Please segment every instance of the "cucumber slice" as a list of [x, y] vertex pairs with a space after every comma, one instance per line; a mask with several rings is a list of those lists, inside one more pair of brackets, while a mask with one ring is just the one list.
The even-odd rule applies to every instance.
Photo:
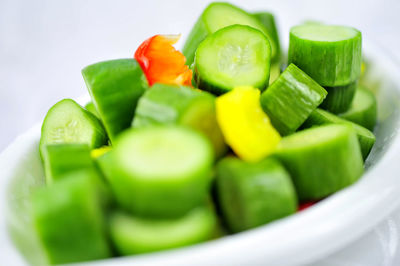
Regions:
[[233, 157], [229, 157], [220, 161], [217, 166], [217, 190], [219, 202], [225, 219], [231, 231], [238, 232], [259, 226], [289, 215], [295, 213], [297, 209], [297, 197], [291, 180], [289, 175], [285, 169], [276, 159], [268, 158], [257, 163], [251, 163], [245, 162]]
[[301, 127], [304, 128], [308, 128], [314, 126], [328, 124], [344, 124], [351, 125], [354, 129], [357, 135], [359, 142], [364, 161], [369, 154], [375, 142], [376, 138], [372, 132], [367, 129], [352, 122], [348, 121], [326, 111], [317, 108], [316, 110], [311, 113], [311, 114]]
[[182, 215], [205, 200], [209, 191], [211, 180], [211, 168], [213, 164], [213, 152], [212, 147], [208, 140], [201, 134], [188, 128], [172, 126], [155, 126], [129, 130], [120, 137], [112, 151], [113, 159], [113, 171], [110, 182], [119, 203], [126, 209], [137, 215], [152, 217], [174, 217]]
[[327, 92], [294, 64], [290, 64], [286, 69], [279, 77], [266, 91], [262, 93], [260, 100], [262, 108], [269, 117], [274, 127], [278, 130], [281, 135], [287, 135], [293, 133], [305, 121], [312, 111], [316, 109], [326, 96]]
[[215, 151], [216, 157], [220, 157], [226, 152], [227, 148], [216, 120], [215, 109], [215, 97], [208, 93], [187, 87], [161, 84], [154, 84], [150, 90], [146, 91], [139, 101], [137, 106], [133, 123], [133, 127], [138, 128], [151, 125], [164, 124], [172, 124], [188, 126], [203, 133], [212, 142]]
[[82, 74], [93, 102], [97, 110], [112, 143], [118, 134], [122, 131], [130, 127], [138, 100], [148, 86], [140, 66], [134, 59], [120, 59], [101, 62], [86, 67], [82, 70]]
[[331, 124], [304, 130], [282, 139], [275, 156], [280, 160], [289, 172], [291, 176], [300, 200], [315, 200], [320, 199], [329, 195], [356, 182], [363, 173], [363, 162], [358, 140], [353, 128], [347, 125], [339, 124]]
[[110, 221], [111, 238], [119, 253], [123, 255], [137, 254], [151, 252], [185, 246], [208, 240], [212, 238], [216, 230], [217, 220], [212, 208], [208, 207], [197, 207], [181, 217], [174, 219], [150, 219], [137, 216], [132, 216], [122, 212], [118, 211], [113, 214]]
[[65, 99], [60, 101], [50, 108], [43, 122], [41, 130], [41, 137], [39, 146], [41, 157], [43, 158], [44, 147], [49, 144], [70, 143], [84, 143], [88, 144], [90, 148], [94, 148], [99, 147], [105, 144], [107, 140], [106, 134], [99, 120], [92, 114], [88, 111], [84, 109], [74, 101], [70, 99]]
[[339, 115], [341, 117], [345, 119], [349, 120], [362, 126], [370, 130], [373, 130], [375, 126], [377, 118], [377, 104], [376, 99], [373, 93], [367, 89], [363, 88], [364, 87], [359, 87], [356, 92], [352, 103], [349, 110]]
[[206, 38], [197, 48], [195, 62], [195, 79], [199, 88], [217, 94], [222, 94], [238, 86], [253, 86], [262, 90], [269, 84], [270, 65], [271, 51], [268, 39], [258, 30], [248, 26], [238, 25], [233, 25], [219, 30]]
[[67, 178], [64, 178], [53, 185], [37, 191], [33, 195], [33, 219], [36, 231], [38, 235], [43, 248], [50, 264], [55, 264], [68, 263], [99, 259], [110, 257], [111, 253], [107, 240], [102, 210], [92, 177], [84, 172], [76, 172]]
[[43, 150], [44, 150], [43, 157], [46, 180], [46, 184], [50, 184], [61, 179], [63, 177], [68, 173], [87, 168], [94, 168], [94, 164], [90, 155], [90, 150], [88, 144], [53, 144], [51, 145], [46, 145]]
[[274, 16], [272, 13], [263, 11], [265, 12], [258, 12], [254, 13], [254, 15], [263, 25], [267, 30], [271, 38], [269, 39], [271, 43], [271, 48], [275, 47], [276, 51], [275, 53], [271, 53], [273, 54], [272, 59], [272, 61], [277, 62], [279, 62], [281, 53], [280, 43], [279, 36]]
[[[183, 48], [183, 53], [187, 59], [186, 64], [191, 65], [194, 61], [195, 53], [200, 43], [209, 35], [225, 27], [237, 24], [242, 25], [246, 25], [261, 31], [268, 39], [271, 44], [271, 58], [274, 58], [277, 53], [277, 48], [272, 40], [273, 39], [270, 35], [268, 31], [259, 20], [252, 15], [237, 7], [228, 3], [215, 2], [210, 4], [203, 12], [192, 29], [187, 39]], [[246, 86], [251, 84], [242, 84]]]
[[100, 119], [99, 113], [98, 112], [93, 102], [89, 102], [85, 105], [85, 109], [90, 112], [98, 118]]
[[319, 107], [333, 113], [337, 114], [348, 110], [352, 102], [357, 86], [357, 82], [354, 82], [348, 85], [335, 87], [324, 87], [328, 94], [326, 98]]
[[319, 24], [304, 24], [290, 28], [290, 35], [288, 62], [295, 64], [322, 86], [331, 87], [345, 86], [356, 81], [360, 77], [361, 63], [361, 33], [357, 30], [350, 27]]

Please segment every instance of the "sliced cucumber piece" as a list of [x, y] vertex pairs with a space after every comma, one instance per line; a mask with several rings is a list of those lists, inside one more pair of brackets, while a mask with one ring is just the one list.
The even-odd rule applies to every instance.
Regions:
[[95, 167], [92, 159], [90, 155], [90, 150], [88, 144], [52, 144], [50, 145], [46, 145], [43, 150], [43, 157], [46, 180], [46, 184], [50, 184], [61, 179], [63, 177], [68, 173], [87, 168], [93, 168]]
[[205, 200], [209, 191], [211, 180], [211, 168], [213, 164], [213, 151], [210, 142], [201, 134], [188, 128], [173, 126], [155, 126], [129, 130], [120, 137], [111, 152], [113, 157], [113, 168], [110, 182], [119, 203], [126, 209], [137, 215], [151, 217], [174, 217], [182, 215]]
[[312, 112], [308, 118], [301, 127], [304, 128], [308, 128], [314, 126], [322, 125], [327, 124], [344, 124], [351, 125], [354, 129], [357, 135], [359, 142], [364, 161], [369, 154], [375, 142], [376, 138], [373, 133], [366, 128], [352, 122], [348, 121], [326, 111], [317, 108], [316, 110]]
[[100, 119], [99, 113], [98, 112], [93, 102], [89, 102], [85, 105], [85, 109], [90, 112], [98, 118]]
[[119, 253], [123, 255], [137, 254], [157, 251], [190, 245], [211, 239], [216, 231], [217, 225], [217, 220], [212, 208], [202, 206], [194, 209], [182, 216], [175, 219], [151, 219], [134, 216], [118, 211], [111, 216], [110, 224], [111, 238]]
[[133, 127], [138, 128], [151, 125], [164, 124], [175, 124], [188, 126], [205, 134], [209, 138], [213, 145], [217, 158], [226, 153], [227, 148], [217, 122], [215, 112], [215, 97], [209, 93], [187, 87], [161, 84], [154, 84], [150, 90], [146, 91], [139, 101], [137, 106], [133, 123]]
[[88, 144], [90, 148], [95, 148], [104, 145], [107, 140], [106, 134], [99, 120], [92, 114], [88, 111], [84, 109], [74, 101], [70, 99], [65, 99], [60, 101], [50, 108], [46, 116], [42, 125], [40, 143], [39, 145], [41, 157], [43, 158], [44, 147], [49, 144], [70, 143], [84, 143]]
[[357, 86], [357, 82], [354, 82], [348, 85], [335, 87], [324, 87], [328, 94], [326, 98], [319, 107], [333, 113], [337, 114], [348, 110], [352, 102]]
[[357, 90], [349, 110], [339, 115], [341, 117], [351, 121], [360, 125], [370, 130], [373, 130], [375, 126], [377, 117], [377, 104], [376, 99], [373, 93], [367, 89], [361, 87], [357, 89]]
[[347, 125], [339, 124], [331, 124], [304, 130], [291, 135], [282, 139], [276, 153], [277, 158], [280, 160], [289, 172], [291, 176], [300, 200], [313, 200], [320, 199], [329, 195], [356, 182], [363, 173], [363, 162], [358, 140], [353, 128]]
[[122, 131], [130, 127], [138, 100], [147, 87], [147, 82], [139, 65], [134, 59], [120, 59], [101, 62], [88, 66], [82, 70], [82, 74], [93, 102], [97, 110], [111, 141], [114, 141], [116, 136]]
[[287, 135], [293, 133], [305, 121], [312, 111], [316, 109], [326, 96], [327, 92], [311, 78], [296, 66], [294, 64], [290, 64], [274, 83], [264, 92], [262, 94], [260, 100], [262, 108], [269, 117], [274, 127], [283, 135]]
[[361, 57], [361, 33], [357, 30], [350, 27], [319, 24], [304, 24], [290, 28], [290, 35], [288, 61], [295, 64], [322, 86], [331, 87], [345, 86], [356, 81], [360, 75], [362, 58]]
[[219, 30], [206, 38], [197, 48], [195, 62], [195, 79], [199, 88], [217, 94], [222, 94], [238, 86], [253, 86], [262, 90], [269, 84], [270, 65], [271, 51], [268, 39], [258, 30], [248, 26], [238, 25], [233, 25]]
[[111, 256], [110, 248], [107, 241], [104, 218], [95, 185], [92, 178], [82, 172], [75, 172], [74, 174], [57, 182], [50, 186], [37, 191], [33, 195], [32, 201], [33, 205], [33, 219], [35, 228], [50, 264], [55, 264], [68, 263], [99, 259], [106, 258]]
[[275, 53], [271, 53], [273, 54], [272, 59], [272, 61], [277, 62], [280, 60], [280, 56], [281, 52], [279, 36], [274, 16], [272, 13], [263, 11], [265, 12], [258, 12], [254, 13], [255, 17], [260, 21], [267, 30], [271, 38], [269, 39], [271, 43], [271, 48], [275, 47], [276, 51]]
[[[269, 32], [257, 18], [243, 10], [235, 6], [228, 3], [215, 2], [210, 4], [203, 12], [192, 29], [187, 39], [183, 48], [183, 53], [187, 59], [186, 64], [191, 65], [194, 61], [195, 53], [200, 43], [209, 35], [225, 27], [237, 24], [242, 25], [246, 25], [261, 31], [268, 39], [271, 44], [271, 58], [274, 58], [277, 53], [277, 47], [275, 47], [275, 43], [269, 33]], [[251, 84], [242, 84], [246, 86]]]
[[231, 231], [236, 232], [244, 231], [289, 215], [296, 212], [297, 208], [297, 197], [292, 182], [288, 173], [285, 169], [276, 159], [268, 158], [262, 161], [255, 163], [249, 163], [233, 157], [229, 157], [220, 161], [217, 166], [217, 187], [219, 203], [222, 209], [225, 220]]

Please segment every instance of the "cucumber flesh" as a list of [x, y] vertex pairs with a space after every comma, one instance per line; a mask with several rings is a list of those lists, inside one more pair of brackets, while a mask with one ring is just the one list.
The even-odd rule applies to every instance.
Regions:
[[203, 133], [212, 142], [215, 151], [216, 157], [220, 157], [226, 152], [227, 148], [216, 120], [215, 109], [215, 97], [208, 93], [187, 87], [161, 84], [154, 84], [150, 90], [146, 91], [139, 101], [135, 114], [135, 118], [133, 121], [133, 127], [138, 128], [151, 125], [164, 124], [169, 124], [184, 125]]
[[377, 102], [375, 97], [373, 93], [366, 88], [360, 87], [356, 92], [352, 103], [350, 107], [346, 112], [339, 114], [339, 116], [345, 119], [349, 120], [362, 126], [370, 130], [373, 130], [375, 126], [377, 118]]
[[104, 217], [93, 180], [82, 171], [82, 175], [77, 173], [61, 180], [53, 185], [37, 191], [33, 195], [33, 219], [35, 227], [43, 248], [50, 264], [60, 264], [100, 259], [111, 257], [111, 252], [106, 235]]
[[138, 100], [148, 86], [140, 66], [134, 59], [120, 59], [101, 62], [86, 67], [82, 70], [82, 74], [93, 102], [97, 110], [112, 143], [118, 134], [130, 127]]
[[287, 135], [296, 131], [307, 118], [310, 114], [323, 100], [327, 94], [325, 90], [295, 65], [291, 63], [279, 77], [267, 90], [263, 92], [260, 99], [261, 105], [264, 111], [270, 119], [274, 127], [278, 130], [281, 135]]
[[100, 119], [99, 113], [98, 112], [93, 102], [89, 102], [85, 105], [85, 109], [90, 112], [98, 118]]
[[217, 220], [212, 208], [200, 206], [190, 211], [186, 214], [175, 219], [150, 219], [137, 216], [132, 216], [124, 212], [118, 211], [111, 216], [110, 225], [111, 238], [119, 253], [123, 255], [139, 254], [175, 248], [197, 243], [211, 239], [216, 231]]
[[210, 142], [201, 134], [188, 128], [173, 126], [154, 126], [137, 129], [132, 129], [123, 133], [111, 151], [114, 163], [110, 182], [119, 203], [127, 210], [144, 217], [176, 217], [182, 215], [205, 200], [209, 191], [211, 180], [211, 168], [213, 164], [213, 151]]
[[[257, 18], [243, 10], [233, 5], [226, 3], [215, 2], [210, 4], [203, 12], [192, 29], [183, 48], [183, 53], [187, 59], [186, 64], [191, 65], [194, 61], [195, 53], [200, 43], [209, 35], [225, 27], [238, 24], [239, 25], [246, 25], [261, 31], [266, 37], [271, 44], [271, 57], [274, 58], [278, 52], [278, 48], [276, 47], [272, 37], [270, 36], [269, 32]], [[243, 84], [247, 86], [251, 84]]]
[[317, 200], [325, 197], [356, 182], [363, 173], [363, 162], [358, 140], [353, 128], [347, 125], [339, 124], [331, 124], [304, 130], [291, 135], [282, 139], [275, 155], [283, 164], [291, 176], [300, 200]]
[[279, 36], [274, 16], [272, 13], [268, 12], [256, 12], [258, 13], [254, 13], [254, 15], [263, 25], [267, 30], [271, 38], [269, 39], [272, 44], [271, 43], [271, 48], [275, 47], [276, 51], [275, 53], [271, 53], [273, 54], [272, 61], [277, 62], [279, 62], [281, 53], [280, 43]]
[[277, 160], [272, 158], [268, 158], [262, 161], [255, 163], [249, 163], [233, 157], [229, 157], [220, 161], [217, 166], [217, 177], [216, 181], [219, 204], [226, 222], [232, 232], [238, 232], [259, 226], [289, 215], [295, 213], [297, 209], [297, 197], [289, 174]]
[[328, 94], [326, 98], [319, 107], [333, 113], [336, 114], [344, 112], [348, 110], [351, 104], [356, 91], [357, 86], [357, 82], [354, 82], [348, 85], [335, 87], [324, 87]]
[[88, 111], [84, 109], [74, 101], [70, 99], [65, 99], [60, 101], [50, 108], [46, 116], [42, 125], [40, 143], [39, 145], [41, 157], [43, 158], [43, 150], [45, 146], [50, 144], [71, 143], [83, 143], [88, 144], [90, 148], [94, 148], [99, 147], [105, 144], [107, 140], [107, 136], [100, 121], [92, 114]]
[[361, 33], [357, 30], [351, 27], [327, 25], [323, 24], [304, 24], [291, 28], [289, 45], [288, 62], [296, 64], [300, 68], [322, 86], [327, 87], [332, 87], [345, 86], [357, 81], [360, 75], [361, 67]]
[[320, 125], [331, 124], [344, 124], [349, 125], [353, 127], [357, 135], [359, 142], [364, 161], [368, 156], [375, 142], [376, 138], [372, 132], [366, 128], [352, 122], [348, 121], [326, 111], [317, 108], [316, 110], [311, 113], [311, 114], [301, 127], [303, 128], [307, 128]]
[[259, 31], [248, 26], [238, 25], [233, 25], [219, 30], [206, 38], [199, 46], [196, 52], [195, 65], [195, 79], [199, 88], [219, 95], [231, 90], [236, 87], [241, 86], [253, 86], [262, 90], [269, 84], [270, 65], [271, 51], [268, 39]]

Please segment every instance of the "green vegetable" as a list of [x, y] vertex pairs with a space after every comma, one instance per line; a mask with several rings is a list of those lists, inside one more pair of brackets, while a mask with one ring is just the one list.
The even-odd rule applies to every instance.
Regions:
[[226, 152], [227, 148], [216, 120], [215, 109], [215, 97], [209, 93], [186, 87], [161, 84], [154, 84], [150, 90], [146, 91], [139, 101], [137, 106], [133, 123], [133, 127], [138, 128], [151, 125], [164, 124], [172, 124], [188, 126], [203, 133], [209, 138], [213, 145], [217, 157], [221, 156]]
[[373, 133], [367, 129], [352, 122], [348, 121], [328, 112], [321, 109], [317, 109], [311, 113], [311, 114], [301, 127], [308, 128], [314, 126], [328, 124], [344, 124], [349, 125], [353, 127], [357, 135], [359, 142], [364, 161], [369, 154], [374, 144], [376, 139]]
[[319, 107], [333, 113], [337, 114], [348, 110], [352, 102], [357, 86], [357, 82], [353, 82], [348, 85], [335, 87], [324, 87], [328, 93], [326, 98]]
[[256, 227], [286, 216], [296, 212], [297, 208], [297, 197], [289, 175], [282, 165], [273, 158], [268, 158], [260, 162], [254, 163], [248, 163], [234, 157], [227, 157], [219, 162], [217, 166], [217, 190], [219, 202], [223, 215], [230, 230], [234, 232], [237, 232]]
[[217, 94], [222, 94], [238, 86], [252, 86], [262, 90], [269, 84], [270, 64], [271, 53], [269, 41], [260, 31], [248, 26], [238, 25], [233, 25], [219, 30], [206, 38], [197, 48], [195, 62], [195, 79], [199, 88]]
[[41, 243], [47, 256], [49, 263], [54, 264], [69, 263], [106, 258], [111, 256], [111, 252], [107, 240], [103, 215], [97, 192], [92, 177], [85, 171], [81, 172], [75, 172], [50, 186], [42, 189], [33, 194], [32, 202], [33, 206], [33, 219], [35, 227]]
[[113, 214], [110, 221], [111, 238], [120, 254], [124, 255], [137, 254], [162, 250], [184, 246], [197, 243], [211, 239], [216, 231], [217, 225], [217, 219], [211, 207], [205, 207], [201, 206], [194, 209], [182, 216], [174, 219], [151, 219], [134, 216], [118, 211]]
[[280, 60], [281, 50], [280, 45], [279, 36], [274, 16], [272, 13], [263, 11], [265, 12], [260, 12], [254, 13], [255, 17], [260, 21], [267, 30], [271, 38], [269, 39], [271, 43], [271, 47], [275, 47], [276, 48], [276, 52], [272, 58], [273, 62], [277, 62]]
[[98, 112], [93, 102], [89, 101], [91, 102], [89, 102], [85, 105], [85, 109], [90, 112], [98, 118], [100, 119], [99, 113]]
[[349, 126], [341, 124], [331, 124], [304, 130], [291, 135], [282, 139], [275, 156], [281, 161], [291, 176], [300, 200], [315, 200], [320, 199], [329, 195], [356, 182], [363, 173], [363, 162], [358, 140], [353, 128]]
[[209, 5], [203, 12], [192, 29], [183, 48], [183, 53], [187, 60], [186, 64], [191, 65], [194, 61], [195, 53], [200, 43], [209, 35], [225, 27], [237, 24], [250, 26], [262, 32], [268, 39], [271, 44], [271, 58], [275, 58], [277, 53], [277, 48], [272, 40], [268, 31], [256, 17], [237, 7], [228, 3], [214, 2]]
[[286, 69], [279, 77], [267, 90], [263, 92], [260, 99], [262, 108], [270, 119], [274, 127], [278, 130], [281, 135], [287, 135], [293, 133], [307, 118], [310, 114], [323, 100], [327, 94], [325, 90], [301, 70], [293, 64], [290, 64]]
[[44, 147], [49, 144], [72, 143], [83, 143], [88, 144], [90, 148], [94, 148], [99, 147], [105, 144], [107, 140], [106, 134], [99, 120], [92, 114], [88, 111], [84, 109], [74, 101], [70, 99], [65, 99], [60, 101], [50, 108], [46, 116], [42, 125], [40, 142], [39, 147], [41, 156], [43, 159]]
[[113, 157], [112, 173], [110, 181], [117, 199], [124, 208], [140, 216], [155, 217], [176, 217], [182, 215], [205, 200], [208, 194], [211, 181], [211, 169], [213, 162], [213, 152], [211, 144], [204, 136], [188, 128], [172, 126], [156, 126], [129, 130], [123, 133], [114, 146], [111, 152]]
[[350, 27], [319, 24], [304, 24], [291, 28], [290, 35], [288, 61], [295, 64], [317, 82], [322, 86], [331, 87], [345, 86], [354, 82], [359, 78], [361, 69], [361, 33], [357, 30]]
[[349, 110], [339, 115], [341, 117], [351, 121], [360, 125], [370, 130], [373, 130], [376, 123], [377, 115], [377, 104], [376, 99], [373, 93], [367, 89], [363, 88], [364, 87], [359, 87], [356, 92], [352, 103]]
[[101, 62], [88, 66], [82, 70], [82, 74], [91, 97], [107, 132], [112, 142], [115, 140], [116, 136], [124, 130], [130, 127], [138, 100], [145, 90], [147, 83], [139, 64], [133, 59], [120, 59]]

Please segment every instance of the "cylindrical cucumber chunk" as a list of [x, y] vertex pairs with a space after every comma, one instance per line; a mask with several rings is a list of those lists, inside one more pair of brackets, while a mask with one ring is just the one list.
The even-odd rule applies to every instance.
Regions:
[[231, 90], [238, 86], [252, 86], [261, 90], [268, 86], [269, 80], [271, 51], [268, 39], [258, 30], [248, 26], [238, 25], [233, 25], [219, 30], [206, 38], [199, 46], [196, 52], [195, 65], [195, 79], [199, 88], [219, 95]]
[[188, 126], [205, 134], [210, 140], [214, 147], [216, 157], [220, 157], [226, 152], [227, 148], [217, 122], [215, 112], [215, 97], [209, 93], [184, 86], [177, 86], [161, 84], [154, 84], [151, 89], [146, 91], [139, 101], [137, 106], [133, 123], [133, 127], [138, 128], [151, 125], [164, 124], [175, 124]]
[[157, 251], [185, 246], [208, 240], [212, 238], [217, 228], [217, 219], [211, 207], [200, 206], [192, 210], [180, 217], [173, 219], [152, 219], [135, 216], [119, 211], [116, 212], [111, 216], [110, 225], [111, 238], [119, 253], [123, 255], [137, 254]]
[[46, 254], [50, 264], [60, 264], [76, 262], [106, 258], [111, 256], [111, 251], [107, 240], [104, 217], [93, 180], [88, 176], [78, 174], [63, 179], [51, 186], [45, 187], [33, 194], [32, 202], [33, 206], [33, 219], [36, 231]]
[[356, 182], [363, 173], [363, 162], [358, 140], [353, 128], [349, 126], [341, 124], [331, 124], [304, 130], [291, 135], [282, 139], [276, 153], [277, 157], [289, 172], [291, 176], [300, 200], [313, 200], [320, 199], [329, 195]]
[[348, 110], [351, 104], [356, 91], [357, 86], [357, 82], [354, 82], [348, 85], [335, 87], [324, 87], [328, 94], [325, 99], [320, 106], [323, 109], [336, 114], [344, 112]]
[[357, 135], [359, 142], [364, 161], [369, 154], [374, 144], [376, 139], [373, 133], [369, 130], [352, 122], [348, 121], [328, 112], [318, 108], [312, 112], [302, 126], [302, 128], [307, 128], [320, 125], [329, 124], [344, 124], [349, 125], [353, 127]]
[[46, 116], [42, 125], [41, 134], [40, 145], [39, 145], [41, 157], [43, 158], [44, 147], [49, 144], [70, 143], [84, 143], [88, 144], [90, 148], [94, 148], [99, 147], [105, 144], [107, 140], [107, 136], [100, 121], [91, 113], [83, 108], [74, 101], [70, 99], [65, 99], [60, 101], [50, 108]]
[[305, 121], [312, 111], [316, 109], [319, 104], [323, 101], [327, 93], [322, 87], [296, 66], [294, 64], [290, 64], [278, 78], [267, 90], [263, 92], [260, 99], [262, 107], [270, 119], [275, 128], [283, 135], [287, 135], [293, 133]]
[[254, 13], [255, 17], [260, 21], [267, 30], [271, 38], [269, 39], [271, 43], [271, 48], [275, 47], [276, 51], [272, 57], [272, 61], [277, 62], [280, 60], [280, 56], [281, 50], [280, 45], [279, 36], [274, 16], [272, 13], [263, 11], [265, 12], [258, 12]]
[[116, 136], [124, 130], [130, 127], [134, 114], [137, 102], [140, 97], [144, 92], [148, 85], [141, 68], [137, 62], [133, 59], [120, 59], [101, 62], [86, 67], [82, 70], [82, 74], [93, 102], [97, 110], [111, 141], [114, 141]]
[[349, 110], [339, 115], [341, 117], [351, 121], [360, 125], [370, 130], [373, 130], [376, 123], [377, 115], [377, 104], [376, 99], [373, 93], [367, 89], [361, 87], [357, 89], [357, 90]]
[[361, 69], [361, 33], [357, 30], [350, 27], [319, 24], [304, 24], [290, 28], [290, 35], [288, 62], [295, 64], [322, 86], [331, 87], [344, 86], [354, 82], [359, 78]]
[[213, 164], [213, 152], [211, 144], [202, 134], [188, 128], [173, 126], [155, 126], [138, 129], [132, 129], [124, 132], [118, 140], [111, 152], [113, 156], [113, 171], [110, 182], [119, 203], [126, 209], [137, 215], [151, 217], [174, 217], [182, 215], [205, 200], [209, 191], [211, 180], [211, 168]]
[[219, 162], [217, 166], [217, 190], [219, 203], [226, 223], [232, 232], [238, 232], [253, 228], [284, 217], [296, 212], [297, 208], [297, 197], [292, 182], [288, 173], [285, 169], [276, 159], [268, 158], [256, 163], [248, 163], [234, 157], [227, 157]]
[[[275, 43], [270, 36], [269, 32], [257, 18], [243, 10], [235, 6], [228, 3], [215, 2], [210, 4], [203, 12], [192, 29], [187, 39], [183, 48], [183, 53], [187, 60], [186, 62], [189, 66], [193, 63], [196, 51], [200, 43], [209, 35], [225, 27], [237, 24], [242, 25], [246, 25], [261, 31], [268, 39], [271, 44], [271, 58], [274, 58], [277, 53], [277, 48], [275, 47]], [[243, 84], [247, 86], [251, 84]]]
[[93, 102], [89, 101], [91, 102], [89, 102], [85, 105], [85, 109], [92, 113], [94, 115], [98, 118], [100, 119], [99, 113], [98, 112]]

